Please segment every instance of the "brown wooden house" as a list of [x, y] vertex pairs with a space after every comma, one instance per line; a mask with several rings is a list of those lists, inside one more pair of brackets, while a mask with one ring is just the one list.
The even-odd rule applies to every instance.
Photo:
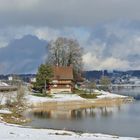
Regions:
[[73, 88], [73, 70], [72, 66], [64, 67], [59, 67], [57, 66], [53, 68], [53, 73], [54, 75], [51, 83], [50, 84], [50, 88], [49, 86], [50, 90], [50, 93], [54, 93], [67, 92], [72, 92]]

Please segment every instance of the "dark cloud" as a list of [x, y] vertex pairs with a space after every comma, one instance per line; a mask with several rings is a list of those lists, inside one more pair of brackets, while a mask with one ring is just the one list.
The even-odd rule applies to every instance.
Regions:
[[6, 0], [1, 0], [0, 13], [0, 19], [1, 17], [0, 25], [2, 26], [7, 25], [13, 25], [19, 26], [23, 25], [42, 26], [51, 26], [55, 27], [74, 26], [88, 26], [92, 27], [94, 25], [98, 23], [102, 23], [106, 22], [120, 19], [133, 20], [140, 20], [140, 16], [139, 15], [140, 11], [139, 4], [140, 6], [140, 1], [138, 0], [132, 0], [134, 1], [126, 0], [107, 0], [103, 1], [95, 0], [90, 0], [86, 1], [84, 0], [72, 0], [68, 1], [64, 0], [33, 0], [29, 1], [25, 0], [26, 1], [13, 0], [15, 4], [10, 4], [11, 1], [7, 0], [9, 1], [3, 2]]
[[35, 72], [40, 64], [44, 62], [45, 57], [47, 53], [47, 47], [46, 49], [47, 42], [42, 40], [40, 40], [36, 37], [34, 36], [29, 35], [25, 36], [21, 39], [13, 40], [7, 47], [1, 48], [0, 49], [0, 61], [1, 65], [0, 70], [1, 73], [30, 73]]
[[[30, 72], [34, 71], [43, 60], [45, 53], [44, 47], [40, 47], [42, 49], [38, 50], [39, 47], [37, 47], [35, 51], [34, 46], [42, 46], [47, 42], [38, 39], [50, 40], [55, 39], [60, 36], [76, 38], [85, 50], [84, 59], [86, 69], [132, 69], [139, 69], [140, 64], [139, 60], [140, 48], [140, 15], [139, 17], [140, 10], [139, 6], [140, 2], [139, 0], [94, 0], [37, 0], [26, 0], [22, 1], [16, 0], [12, 0], [12, 5], [10, 0], [0, 0], [0, 59], [0, 72], [7, 72]], [[39, 39], [32, 38], [32, 42], [28, 37], [23, 39], [22, 36], [29, 34], [39, 37]], [[14, 39], [21, 38], [19, 41]], [[8, 46], [6, 45], [10, 42]]]

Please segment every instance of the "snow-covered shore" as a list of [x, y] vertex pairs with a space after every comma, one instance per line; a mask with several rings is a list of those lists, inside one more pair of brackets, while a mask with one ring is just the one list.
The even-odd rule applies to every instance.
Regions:
[[[53, 97], [49, 98], [51, 97], [39, 97], [35, 96], [31, 93], [30, 95], [29, 93], [26, 97], [26, 98], [28, 102], [28, 103], [33, 104], [37, 103], [50, 102], [59, 102], [74, 101], [83, 101], [88, 100], [81, 97], [76, 94], [59, 94], [61, 93], [57, 94], [54, 94]], [[113, 93], [102, 91], [97, 90], [95, 91], [97, 95], [99, 94], [100, 95], [96, 97], [98, 98], [96, 99], [106, 99], [106, 98], [110, 99], [123, 98], [127, 98], [127, 96], [119, 95]]]
[[[59, 130], [43, 129], [36, 129], [25, 127], [20, 126], [16, 125], [12, 125], [5, 123], [1, 122], [0, 125], [0, 131], [1, 129], [0, 136], [0, 140], [60, 140], [58, 139], [65, 140], [137, 140], [137, 138], [123, 137], [109, 135], [99, 134], [78, 133], [76, 133], [68, 131]], [[57, 102], [76, 101], [84, 101], [86, 100], [75, 94], [57, 94], [52, 97], [54, 98], [44, 97], [38, 97], [33, 95], [27, 91], [27, 93], [26, 98], [28, 103], [31, 104], [45, 102]], [[111, 99], [122, 98], [127, 98], [124, 96], [118, 95], [102, 91], [95, 91], [100, 94], [99, 95], [97, 99], [102, 99], [107, 98]], [[0, 112], [3, 113], [8, 113], [4, 111], [6, 110], [1, 110]]]
[[27, 95], [26, 98], [28, 103], [32, 104], [36, 103], [49, 102], [56, 102], [69, 101], [82, 100], [86, 100], [84, 99], [79, 96], [75, 94], [56, 94], [52, 96], [54, 97], [38, 97], [31, 94], [29, 95]]
[[114, 136], [110, 135], [98, 134], [90, 134], [86, 133], [80, 134], [82, 133], [76, 133], [68, 131], [59, 130], [43, 129], [23, 128], [25, 127], [23, 127], [14, 125], [10, 125], [5, 123], [0, 123], [0, 140], [137, 140], [137, 138], [123, 137]]

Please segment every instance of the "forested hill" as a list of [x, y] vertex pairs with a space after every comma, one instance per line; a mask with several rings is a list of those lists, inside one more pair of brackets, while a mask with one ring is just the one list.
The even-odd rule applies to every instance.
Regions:
[[91, 71], [84, 71], [84, 77], [89, 80], [100, 79], [101, 77], [101, 76], [105, 75], [103, 76], [116, 77], [129, 75], [130, 76], [140, 77], [140, 70], [136, 70], [124, 71], [119, 71], [115, 70], [111, 72], [106, 70], [100, 71], [95, 70]]

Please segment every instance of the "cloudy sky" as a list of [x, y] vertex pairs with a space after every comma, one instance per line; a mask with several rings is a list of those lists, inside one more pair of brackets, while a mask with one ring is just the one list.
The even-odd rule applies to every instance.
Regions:
[[[39, 64], [44, 61], [45, 53], [36, 53], [40, 49], [44, 50], [40, 46], [42, 42], [43, 47], [45, 47], [45, 43], [60, 36], [72, 38], [76, 38], [84, 49], [83, 62], [84, 60], [84, 70], [99, 70], [103, 69], [114, 70], [112, 69], [121, 70], [140, 69], [140, 4], [140, 0], [0, 0], [0, 67], [0, 73], [8, 73], [12, 72], [25, 73], [35, 72]], [[24, 51], [24, 40], [25, 42], [25, 49], [29, 51], [30, 53], [26, 55], [21, 58], [21, 52], [26, 54], [28, 52]], [[38, 41], [39, 45], [37, 46], [30, 42], [32, 40]], [[12, 59], [12, 52], [15, 57], [16, 54], [16, 58]], [[31, 45], [39, 48], [34, 49]], [[29, 39], [29, 35], [31, 35], [32, 39]], [[11, 54], [11, 58], [7, 57]], [[40, 60], [36, 62], [36, 59], [40, 59]], [[31, 66], [32, 61], [34, 65]], [[9, 68], [13, 66], [12, 70]], [[18, 43], [20, 44], [18, 49]], [[28, 39], [30, 40], [27, 44]], [[18, 63], [19, 60], [20, 66]], [[29, 48], [27, 49], [27, 45]], [[22, 66], [23, 60], [24, 62]]]

